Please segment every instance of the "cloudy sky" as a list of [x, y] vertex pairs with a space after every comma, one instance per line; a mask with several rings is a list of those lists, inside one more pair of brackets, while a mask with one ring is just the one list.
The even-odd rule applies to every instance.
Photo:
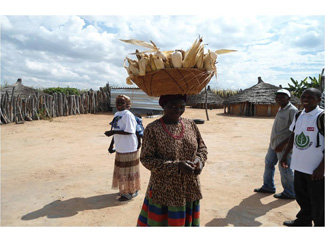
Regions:
[[75, 87], [81, 89], [97, 89], [108, 82], [114, 86], [127, 86], [125, 81], [127, 74], [123, 66], [123, 61], [126, 56], [134, 58], [130, 53], [134, 52], [137, 47], [140, 51], [146, 49], [122, 42], [118, 39], [136, 39], [146, 41], [152, 40], [161, 50], [188, 49], [199, 35], [203, 37], [203, 42], [207, 44], [206, 50], [233, 49], [239, 51], [231, 54], [219, 55], [217, 67], [218, 71], [217, 78], [213, 78], [210, 83], [213, 88], [238, 90], [247, 88], [256, 84], [259, 75], [266, 82], [287, 87], [291, 77], [297, 80], [301, 80], [308, 76], [318, 77], [325, 65], [324, 37], [325, 17], [306, 11], [307, 15], [302, 15], [304, 6], [299, 7], [296, 15], [292, 12], [280, 14], [270, 13], [265, 14], [259, 9], [248, 14], [243, 9], [244, 5], [237, 6], [237, 11], [222, 11], [215, 7], [205, 15], [201, 13], [209, 9], [209, 5], [197, 5], [200, 11], [195, 7], [186, 13], [177, 14], [177, 11], [158, 12], [151, 12], [156, 15], [148, 15], [149, 11], [131, 11], [124, 13], [121, 8], [127, 1], [105, 13], [97, 8], [97, 14], [92, 11], [87, 11], [87, 4], [84, 11], [69, 11], [49, 13], [40, 9], [41, 13], [32, 11], [28, 13], [1, 12], [1, 85], [15, 83], [18, 78], [22, 78], [24, 85], [36, 87]]

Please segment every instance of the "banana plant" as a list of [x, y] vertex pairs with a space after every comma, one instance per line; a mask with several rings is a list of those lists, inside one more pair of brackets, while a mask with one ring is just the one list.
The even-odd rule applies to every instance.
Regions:
[[293, 95], [299, 97], [299, 99], [304, 89], [305, 90], [307, 87], [308, 83], [307, 81], [308, 77], [306, 77], [303, 81], [302, 79], [299, 83], [298, 81], [293, 79], [294, 78], [290, 78], [293, 84], [292, 86], [289, 82], [288, 84], [289, 88], [288, 88], [290, 92], [292, 92]]
[[309, 86], [307, 87], [320, 88], [321, 82], [321, 74], [319, 74], [318, 79], [317, 81], [316, 77], [313, 77], [313, 78], [309, 76], [309, 78], [311, 81], [311, 83], [307, 85]]

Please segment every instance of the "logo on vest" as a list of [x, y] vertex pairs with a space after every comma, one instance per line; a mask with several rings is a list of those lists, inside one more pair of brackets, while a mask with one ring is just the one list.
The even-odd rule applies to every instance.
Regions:
[[314, 142], [310, 142], [310, 140], [309, 136], [306, 136], [302, 131], [301, 134], [295, 136], [295, 143], [297, 148], [301, 150], [304, 150], [309, 148], [313, 143]]

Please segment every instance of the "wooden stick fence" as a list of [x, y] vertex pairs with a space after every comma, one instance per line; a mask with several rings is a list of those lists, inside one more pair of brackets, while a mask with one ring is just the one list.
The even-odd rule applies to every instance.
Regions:
[[102, 87], [99, 91], [89, 91], [80, 95], [66, 95], [62, 93], [55, 93], [52, 95], [41, 95], [37, 92], [26, 97], [21, 97], [19, 94], [15, 95], [15, 87], [13, 87], [11, 96], [8, 91], [0, 96], [0, 124], [6, 124], [15, 122], [16, 124], [28, 121], [72, 115], [103, 112], [109, 111], [110, 97], [110, 88], [107, 83], [105, 91]]

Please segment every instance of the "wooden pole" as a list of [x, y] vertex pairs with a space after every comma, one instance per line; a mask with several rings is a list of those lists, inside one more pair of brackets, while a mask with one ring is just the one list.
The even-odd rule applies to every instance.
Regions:
[[207, 121], [209, 121], [209, 119], [207, 107], [207, 98], [208, 100], [207, 93], [207, 89], [205, 86], [205, 109], [206, 111]]

